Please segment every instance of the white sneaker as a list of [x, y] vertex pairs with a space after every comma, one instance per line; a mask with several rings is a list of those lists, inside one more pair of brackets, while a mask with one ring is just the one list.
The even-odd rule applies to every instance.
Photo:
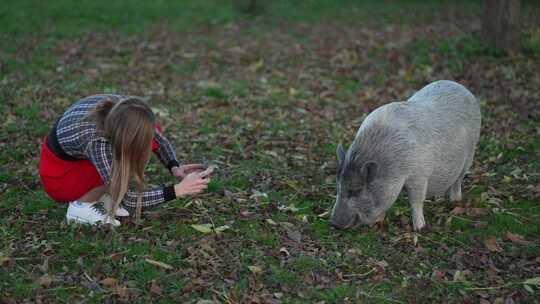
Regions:
[[127, 210], [120, 205], [117, 209], [115, 215], [119, 217], [126, 217], [130, 215], [128, 211], [129, 210]]
[[[115, 215], [115, 216], [122, 217], [126, 217], [130, 215], [128, 211], [121, 205], [117, 208]], [[112, 200], [109, 195], [105, 194], [107, 195], [102, 196], [101, 201], [108, 206], [112, 206], [113, 204]]]
[[74, 222], [78, 223], [82, 223], [94, 225], [99, 224], [111, 224], [114, 226], [120, 226], [120, 221], [115, 219], [111, 219], [106, 213], [103, 203], [89, 203], [74, 201], [70, 203], [66, 215], [66, 219], [68, 223]]

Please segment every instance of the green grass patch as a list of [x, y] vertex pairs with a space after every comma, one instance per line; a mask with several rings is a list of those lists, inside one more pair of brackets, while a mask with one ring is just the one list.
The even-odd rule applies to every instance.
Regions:
[[344, 298], [348, 297], [353, 298], [355, 295], [357, 289], [352, 286], [344, 285], [340, 285], [329, 289], [324, 289], [320, 291], [312, 291], [310, 294], [310, 298], [328, 302], [329, 303], [337, 303], [344, 300]]
[[227, 97], [226, 93], [224, 92], [222, 88], [218, 87], [210, 87], [206, 89], [206, 96], [217, 99], [226, 99]]
[[274, 283], [285, 284], [296, 284], [300, 282], [301, 281], [301, 277], [296, 273], [290, 270], [282, 268], [282, 267], [272, 265], [270, 266], [271, 272], [271, 279]]

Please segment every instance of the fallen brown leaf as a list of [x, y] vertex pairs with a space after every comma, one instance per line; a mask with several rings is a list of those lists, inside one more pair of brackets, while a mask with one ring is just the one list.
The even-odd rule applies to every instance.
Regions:
[[282, 247], [279, 251], [281, 255], [285, 257], [289, 257], [290, 255], [290, 254], [286, 248], [284, 247]]
[[540, 288], [540, 277], [536, 277], [528, 279], [527, 280], [522, 283], [528, 285], [532, 285], [539, 286]]
[[330, 215], [330, 211], [326, 211], [322, 213], [317, 215], [319, 218], [328, 218]]
[[271, 225], [276, 226], [277, 224], [275, 221], [269, 218], [270, 219], [266, 219], [266, 222]]
[[13, 264], [13, 260], [11, 258], [7, 257], [0, 257], [0, 265], [2, 265], [4, 267], [11, 267]]
[[437, 280], [442, 280], [444, 277], [444, 273], [442, 271], [438, 270], [434, 270], [432, 274], [431, 273], [431, 278]]
[[484, 208], [465, 208], [457, 206], [449, 213], [452, 215], [461, 215], [466, 214], [472, 216], [482, 216], [488, 214], [489, 210], [490, 209]]
[[531, 241], [527, 241], [524, 237], [518, 234], [507, 232], [506, 234], [506, 238], [512, 242], [521, 245], [528, 245], [532, 243]]
[[512, 297], [513, 296], [509, 296], [505, 299], [504, 304], [515, 304], [515, 302]]
[[461, 207], [457, 206], [459, 207], [455, 207], [450, 213], [450, 214], [455, 215], [460, 215], [465, 214], [466, 210], [466, 208]]
[[488, 237], [484, 242], [484, 244], [490, 251], [495, 252], [502, 252], [503, 250], [499, 245], [495, 237]]
[[49, 266], [49, 258], [45, 258], [43, 264], [38, 266], [38, 267], [41, 271], [45, 273], [48, 272]]
[[288, 229], [287, 232], [287, 236], [292, 240], [299, 243], [302, 239], [302, 236], [299, 231], [295, 230]]
[[467, 210], [467, 214], [473, 216], [482, 216], [488, 214], [489, 210], [486, 208], [468, 208]]
[[195, 285], [191, 282], [188, 283], [182, 288], [181, 293], [182, 294], [193, 292], [191, 291], [194, 289]]
[[240, 215], [244, 217], [248, 217], [252, 215], [254, 213], [247, 210], [244, 210], [240, 212]]
[[262, 269], [258, 266], [248, 266], [248, 268], [253, 274], [257, 274], [262, 273]]
[[121, 298], [126, 298], [128, 295], [128, 288], [124, 286], [125, 287], [117, 287], [116, 290], [116, 294]]
[[175, 269], [171, 265], [161, 262], [146, 258], [145, 261], [150, 264], [157, 267], [162, 268], [169, 270]]
[[109, 277], [110, 278], [106, 278], [100, 281], [99, 283], [106, 286], [110, 286], [112, 288], [116, 288], [117, 284], [117, 280]]
[[462, 281], [466, 281], [462, 271], [460, 270], [456, 270], [454, 273], [453, 277], [453, 281], [456, 282]]
[[375, 263], [375, 264], [381, 267], [381, 268], [385, 268], [389, 266], [388, 262], [384, 261], [386, 260], [382, 260]]
[[118, 262], [122, 259], [124, 254], [122, 253], [114, 253], [110, 255], [111, 260], [114, 262]]
[[157, 284], [155, 280], [153, 280], [151, 281], [150, 292], [152, 294], [161, 296], [162, 295], [162, 291], [158, 284]]
[[234, 194], [230, 191], [226, 189], [224, 189], [224, 196], [231, 201], [235, 200], [234, 199]]
[[50, 285], [53, 281], [53, 279], [47, 274], [45, 274], [36, 280], [36, 284], [40, 285], [41, 286], [46, 288], [50, 286]]
[[493, 303], [494, 304], [504, 304], [504, 298], [500, 297], [498, 297], [498, 299], [497, 297]]

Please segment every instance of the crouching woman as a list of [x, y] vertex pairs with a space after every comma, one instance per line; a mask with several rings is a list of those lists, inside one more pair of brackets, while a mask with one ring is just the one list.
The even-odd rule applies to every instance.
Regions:
[[[46, 193], [54, 200], [61, 202], [69, 202], [66, 217], [67, 221], [92, 224], [107, 223], [117, 226], [121, 223], [114, 217], [130, 215], [125, 207], [136, 208], [137, 219], [143, 207], [154, 206], [176, 198], [199, 193], [206, 189], [210, 180], [211, 169], [204, 171], [202, 165], [196, 164], [180, 166], [170, 142], [163, 135], [149, 106], [139, 98], [117, 95], [105, 94], [90, 96], [77, 101], [57, 120], [42, 146], [39, 171], [42, 184]], [[143, 190], [144, 171], [153, 151], [160, 161], [180, 182], [175, 184]], [[107, 193], [110, 199], [108, 204], [99, 201]]]

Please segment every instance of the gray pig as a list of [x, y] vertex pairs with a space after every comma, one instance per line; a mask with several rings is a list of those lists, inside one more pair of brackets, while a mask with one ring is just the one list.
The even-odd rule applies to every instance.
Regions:
[[359, 223], [370, 225], [382, 219], [386, 211], [392, 206], [402, 189], [406, 189], [412, 210], [413, 228], [418, 231], [425, 226], [423, 211], [423, 203], [426, 198], [448, 194], [450, 202], [458, 201], [462, 199], [461, 185], [467, 170], [471, 167], [480, 132], [481, 116], [479, 104], [473, 94], [461, 85], [452, 81], [443, 80], [432, 83], [424, 87], [405, 102], [393, 102], [380, 107], [368, 115], [361, 125], [354, 139], [346, 154], [340, 144], [337, 149], [338, 166], [336, 202], [331, 213], [331, 225], [344, 229], [352, 227]]

